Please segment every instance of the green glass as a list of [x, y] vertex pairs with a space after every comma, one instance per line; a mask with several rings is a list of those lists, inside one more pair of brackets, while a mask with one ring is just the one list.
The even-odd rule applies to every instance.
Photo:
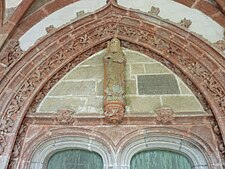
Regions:
[[83, 150], [64, 150], [54, 154], [50, 159], [48, 163], [47, 169], [103, 169], [103, 161], [100, 155], [94, 152]]
[[152, 150], [154, 151], [146, 151], [140, 152], [135, 155], [134, 156], [131, 161], [131, 169], [192, 169], [191, 164], [186, 157], [180, 154], [170, 151], [156, 150]]

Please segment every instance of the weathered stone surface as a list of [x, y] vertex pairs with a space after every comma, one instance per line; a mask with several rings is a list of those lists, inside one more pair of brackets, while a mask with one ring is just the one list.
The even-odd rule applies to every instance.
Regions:
[[[161, 52], [159, 40], [164, 42], [164, 50], [167, 55], [159, 56], [163, 59], [161, 61], [170, 66], [168, 63], [174, 63], [172, 69], [179, 70], [184, 73], [184, 77], [188, 79], [192, 83], [197, 85], [192, 88], [196, 87], [198, 92], [204, 96], [209, 102], [216, 119], [220, 119], [224, 114], [224, 107], [223, 102], [218, 102], [219, 98], [217, 94], [224, 93], [224, 85], [220, 81], [221, 78], [217, 77], [215, 71], [208, 70], [206, 65], [211, 65], [215, 63], [218, 71], [220, 67], [222, 72], [224, 72], [222, 56], [211, 48], [210, 45], [201, 40], [189, 33], [165, 22], [162, 21], [164, 20], [158, 21], [163, 24], [161, 25], [165, 31], [170, 32], [172, 36], [168, 37], [164, 37], [164, 39], [159, 38], [158, 44], [146, 43], [146, 45], [141, 45], [137, 40], [141, 39], [140, 34], [146, 31], [149, 34], [159, 28], [155, 23], [143, 23], [147, 26], [142, 27], [143, 22], [138, 22], [141, 24], [132, 25], [132, 19], [128, 18], [131, 16], [135, 17], [137, 16], [140, 18], [135, 18], [136, 20], [141, 19], [136, 13], [126, 11], [123, 13], [131, 22], [126, 23], [131, 25], [124, 28], [127, 30], [123, 36], [119, 34], [118, 37], [123, 37], [127, 36], [127, 42], [133, 44], [128, 47], [135, 50], [140, 50], [151, 56], [152, 52], [148, 50], [150, 49], [157, 53]], [[13, 90], [12, 100], [10, 95], [9, 99], [4, 104], [3, 111], [10, 112], [8, 115], [12, 115], [16, 119], [21, 122], [23, 117], [26, 115], [26, 111], [33, 100], [34, 96], [40, 94], [38, 93], [44, 94], [43, 87], [47, 86], [51, 83], [56, 84], [53, 78], [53, 74], [49, 74], [48, 78], [38, 78], [32, 81], [26, 78], [23, 79], [18, 76], [21, 70], [20, 66], [25, 67], [32, 62], [30, 60], [37, 58], [34, 54], [33, 56], [30, 51], [28, 51], [26, 57], [22, 57], [18, 65], [16, 63], [13, 69], [8, 69], [11, 71], [4, 78], [4, 83], [9, 79], [17, 79], [23, 84], [29, 84], [25, 87], [19, 84], [18, 84], [16, 88], [9, 88], [13, 85], [10, 81], [7, 87], [5, 84], [2, 88], [2, 96], [6, 95], [5, 93]], [[194, 53], [190, 52], [190, 56], [183, 59], [179, 54], [179, 49], [177, 53], [175, 49], [171, 49], [170, 46], [174, 36], [173, 34], [178, 34], [183, 37], [188, 39], [188, 44], [198, 44], [197, 49], [203, 54]], [[66, 59], [62, 58], [61, 60], [52, 60], [48, 64], [47, 60], [50, 56], [43, 59], [43, 63], [46, 63], [47, 67], [46, 67], [50, 72], [54, 72], [55, 76], [60, 74], [55, 71], [59, 70], [68, 63], [73, 62], [69, 58], [73, 57], [70, 55], [58, 55], [62, 57], [66, 56]], [[103, 28], [103, 34], [96, 34], [92, 36], [90, 28], [87, 24], [85, 32], [93, 38], [92, 44], [89, 46], [97, 46], [104, 41], [105, 36], [110, 37], [111, 34], [104, 30], [109, 30]], [[79, 48], [80, 45], [75, 45], [75, 55], [79, 55], [79, 53], [87, 53], [91, 51], [86, 48]], [[58, 33], [64, 31], [71, 35], [71, 32], [67, 31], [62, 27], [62, 31], [59, 31], [51, 37], [52, 39], [48, 43], [44, 39], [46, 45], [42, 46], [46, 46], [54, 42], [53, 37], [59, 38]], [[62, 43], [57, 47], [52, 45], [54, 49], [51, 50], [54, 51], [59, 50], [65, 52], [69, 50], [64, 48], [67, 44]], [[199, 60], [199, 58], [208, 51], [208, 62]], [[222, 120], [218, 122], [224, 138], [224, 124]], [[27, 68], [27, 78], [31, 77], [32, 69]], [[99, 17], [101, 13], [94, 15], [97, 21], [101, 20], [106, 21], [97, 17]], [[10, 142], [14, 142], [16, 136], [6, 139]], [[15, 131], [19, 129], [19, 124], [17, 121], [14, 127]], [[39, 71], [42, 67], [37, 62], [35, 67]], [[179, 45], [180, 49], [184, 49], [185, 44], [182, 43]], [[206, 76], [201, 76], [202, 69], [206, 72]], [[144, 29], [149, 26], [154, 27], [154, 29]], [[38, 55], [47, 48], [38, 51]], [[4, 153], [10, 155], [11, 151], [7, 151]], [[37, 44], [34, 46], [40, 49], [40, 45]], [[207, 81], [206, 77], [209, 77], [210, 83]], [[138, 30], [134, 32], [129, 31], [134, 29]], [[110, 11], [104, 10], [110, 15]], [[7, 146], [9, 150], [13, 147]], [[174, 43], [179, 44], [175, 39]], [[77, 63], [83, 58], [78, 57], [79, 61]], [[204, 89], [201, 85], [207, 86]], [[96, 29], [100, 28], [96, 24]], [[171, 29], [164, 25], [169, 25]], [[82, 33], [77, 30], [77, 34]], [[33, 85], [34, 89], [29, 87]], [[117, 13], [112, 12], [116, 16]], [[121, 28], [119, 24], [117, 28]], [[126, 35], [130, 33], [130, 37]], [[40, 77], [44, 77], [42, 73]], [[21, 32], [26, 32], [21, 29]], [[73, 40], [76, 40], [75, 35]], [[184, 132], [191, 130], [184, 130]], [[50, 86], [47, 91], [52, 87]], [[72, 26], [68, 27], [72, 29]], [[36, 82], [39, 85], [35, 85]], [[43, 133], [44, 136], [47, 133]], [[218, 149], [212, 149], [216, 151]], [[214, 153], [218, 155], [218, 152]]]
[[121, 42], [118, 38], [114, 37], [111, 41], [108, 41], [107, 46], [107, 51], [104, 57], [103, 64], [104, 62], [104, 87], [103, 91], [104, 101], [103, 103], [104, 107], [104, 113], [105, 119], [109, 122], [114, 124], [118, 124], [122, 122], [125, 112], [125, 98], [126, 80], [125, 75], [126, 57], [121, 47]]
[[126, 80], [126, 94], [137, 94], [136, 81], [137, 80]]
[[142, 64], [131, 64], [131, 73], [132, 75], [139, 74], [144, 74], [144, 65]]
[[150, 58], [145, 56], [142, 54], [138, 52], [132, 51], [125, 49], [124, 52], [126, 55], [126, 59], [127, 63], [142, 63], [151, 62], [155, 62], [154, 60]]
[[131, 79], [131, 73], [130, 68], [130, 64], [126, 64], [125, 71], [125, 76], [126, 80], [129, 79]]
[[142, 75], [138, 76], [138, 91], [140, 95], [146, 95], [169, 94], [180, 94], [176, 79], [175, 78], [173, 75], [165, 74], [167, 75]]
[[161, 106], [160, 101], [160, 97], [156, 96], [137, 97], [127, 96], [126, 98], [127, 108], [127, 112], [130, 113], [154, 113], [154, 111], [155, 109], [160, 107]]
[[178, 112], [191, 111], [203, 111], [201, 106], [194, 96], [162, 96], [163, 107], [164, 106], [171, 107], [174, 111]]
[[87, 113], [94, 113], [103, 114], [103, 97], [90, 96], [90, 98], [89, 96], [86, 104], [86, 106], [85, 104], [84, 111], [82, 112]]
[[99, 65], [101, 66], [91, 66], [79, 67], [75, 69], [64, 78], [64, 80], [82, 79], [92, 79], [94, 78], [103, 79], [103, 74], [104, 76], [103, 71], [104, 73], [103, 65]]
[[82, 96], [91, 95], [95, 93], [95, 81], [62, 81], [62, 82], [55, 86], [53, 90], [49, 93], [49, 96]]
[[153, 64], [145, 64], [144, 67], [145, 65], [145, 70], [147, 74], [162, 73], [170, 73], [170, 71], [164, 66], [159, 63], [155, 63]]
[[[99, 52], [90, 58], [85, 61], [79, 66], [71, 71], [65, 76], [47, 96], [58, 96], [62, 97], [67, 96], [82, 96], [81, 99], [85, 99], [86, 101], [84, 105], [80, 107], [80, 113], [102, 113], [103, 102], [102, 98], [103, 94], [103, 71], [102, 69], [102, 73], [99, 68], [101, 67], [103, 69], [103, 55], [106, 50]], [[126, 58], [132, 56], [136, 60], [138, 64], [126, 64], [126, 94], [128, 99], [130, 95], [130, 97], [135, 98], [133, 106], [132, 104], [132, 109], [137, 110], [140, 103], [137, 101], [145, 102], [150, 102], [145, 104], [148, 106], [148, 109], [143, 108], [144, 110], [140, 112], [152, 110], [152, 113], [154, 109], [159, 107], [155, 105], [155, 101], [153, 98], [153, 104], [149, 100], [148, 97], [141, 97], [144, 95], [138, 92], [137, 83], [136, 79], [140, 76], [145, 76], [147, 77], [151, 74], [157, 78], [159, 77], [167, 83], [162, 83], [156, 84], [157, 90], [160, 85], [164, 85], [166, 92], [159, 93], [160, 90], [158, 90], [154, 93], [150, 93], [144, 92], [146, 96], [148, 95], [160, 97], [168, 93], [167, 92], [171, 87], [167, 85], [170, 81], [163, 77], [166, 76], [172, 77], [176, 85], [176, 79], [178, 79], [178, 84], [179, 88], [175, 85], [177, 91], [181, 90], [181, 93], [175, 94], [179, 96], [193, 95], [183, 82], [179, 78], [175, 78], [171, 71], [163, 65], [156, 61], [151, 59], [149, 63], [143, 62], [149, 59], [138, 53], [125, 49], [123, 50], [126, 51]], [[141, 65], [141, 69], [143, 73], [143, 69], [142, 64], [147, 72], [142, 75], [133, 74], [131, 79], [130, 75], [131, 65]], [[145, 86], [147, 91], [152, 89], [149, 84]], [[128, 104], [128, 112], [131, 112], [131, 108]], [[196, 113], [201, 115], [201, 112]], [[164, 74], [168, 72], [170, 74]], [[152, 81], [156, 83], [156, 80]], [[156, 105], [159, 105], [158, 102]], [[98, 68], [94, 70], [94, 68]], [[147, 83], [149, 83], [148, 79]]]
[[186, 94], [193, 95], [193, 94], [189, 88], [181, 81], [179, 81], [180, 91], [181, 89], [181, 94]]
[[40, 107], [38, 111], [39, 112], [56, 112], [61, 109], [68, 108], [73, 110], [77, 113], [82, 110], [83, 106], [84, 108], [85, 102], [86, 100], [81, 98], [75, 97], [70, 97], [66, 96], [68, 97], [56, 98], [49, 98], [51, 97], [45, 98], [45, 99], [43, 103]]
[[106, 51], [107, 50], [102, 50], [104, 51], [101, 51], [98, 53], [94, 55], [90, 58], [81, 63], [82, 67], [84, 65], [103, 65], [103, 57]]
[[103, 80], [99, 80], [97, 83], [97, 95], [99, 96], [103, 96]]

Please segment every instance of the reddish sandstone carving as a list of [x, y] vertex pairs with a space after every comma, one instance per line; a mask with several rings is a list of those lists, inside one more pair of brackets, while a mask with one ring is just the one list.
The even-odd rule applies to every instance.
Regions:
[[0, 134], [0, 154], [2, 154], [3, 153], [6, 146], [6, 141], [4, 135]]
[[[220, 72], [225, 72], [224, 61], [223, 57], [207, 43], [190, 33], [166, 21], [160, 20], [161, 25], [149, 22], [139, 17], [141, 14], [110, 6], [110, 8], [104, 8], [104, 11], [85, 17], [86, 26], [84, 31], [82, 26], [84, 22], [82, 19], [75, 23], [71, 24], [50, 36], [44, 38], [18, 60], [14, 60], [15, 66], [9, 69], [9, 73], [4, 75], [0, 88], [0, 99], [4, 101], [0, 107], [2, 112], [1, 120], [6, 119], [19, 120], [12, 127], [15, 133], [19, 128], [23, 118], [27, 112], [27, 109], [34, 111], [36, 106], [43, 98], [55, 83], [61, 78], [70, 70], [82, 61], [97, 52], [105, 48], [106, 41], [116, 35], [122, 42], [122, 46], [142, 53], [161, 62], [182, 78], [194, 92], [203, 104], [204, 108], [210, 111], [219, 119], [225, 115], [225, 103], [224, 92], [225, 90], [223, 74]], [[3, 148], [6, 141], [12, 143], [7, 145], [6, 151], [0, 153], [10, 154], [12, 150], [11, 146], [15, 139], [9, 132], [3, 134], [3, 138], [0, 145]], [[223, 120], [219, 120], [218, 125], [223, 138], [225, 135], [225, 124]]]
[[172, 109], [171, 108], [163, 107], [161, 108], [159, 108], [155, 110], [156, 114], [157, 114], [156, 118], [155, 118], [157, 122], [164, 124], [168, 123], [172, 123], [172, 122], [174, 119], [173, 115], [174, 113]]
[[19, 45], [19, 41], [13, 39], [9, 41], [7, 46], [1, 51], [0, 58], [0, 64], [5, 65], [7, 67], [8, 67], [14, 63], [15, 61], [19, 59], [19, 58], [23, 53], [23, 52], [20, 47]]
[[109, 42], [108, 43], [106, 56], [105, 54], [104, 59], [104, 113], [107, 120], [115, 124], [117, 124], [121, 122], [125, 112], [125, 62], [126, 62], [124, 54], [120, 46], [120, 42], [118, 38], [114, 38]]
[[45, 28], [47, 33], [51, 34], [52, 33], [57, 29], [52, 25], [51, 25]]
[[220, 40], [215, 43], [214, 44], [219, 50], [224, 51], [225, 49], [225, 41], [224, 40]]
[[25, 137], [26, 132], [28, 128], [28, 127], [25, 123], [23, 124], [22, 125], [18, 133], [14, 147], [12, 153], [10, 163], [9, 162], [9, 167], [7, 168], [12, 169], [16, 168], [17, 163], [19, 158], [19, 156], [21, 152]]
[[59, 112], [58, 117], [57, 115], [56, 119], [59, 124], [65, 124], [69, 125], [73, 124], [74, 120], [73, 115], [74, 111], [72, 111], [74, 110], [65, 109], [57, 111]]

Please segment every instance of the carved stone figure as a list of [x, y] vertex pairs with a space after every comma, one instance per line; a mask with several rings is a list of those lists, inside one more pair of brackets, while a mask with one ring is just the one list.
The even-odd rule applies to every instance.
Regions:
[[107, 120], [113, 123], [117, 124], [121, 122], [124, 115], [125, 109], [125, 100], [124, 96], [125, 92], [125, 63], [126, 61], [125, 56], [120, 46], [120, 42], [118, 38], [113, 38], [108, 44], [107, 51], [103, 59], [104, 63], [104, 112]]

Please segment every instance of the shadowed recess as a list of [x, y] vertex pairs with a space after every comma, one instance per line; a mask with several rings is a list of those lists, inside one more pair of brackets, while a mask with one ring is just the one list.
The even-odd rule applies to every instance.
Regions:
[[48, 163], [47, 169], [94, 169], [103, 169], [103, 161], [100, 155], [94, 152], [86, 151], [87, 150], [82, 150], [76, 149], [78, 150], [66, 150], [55, 153], [50, 159]]
[[145, 151], [137, 153], [132, 159], [131, 162], [131, 169], [192, 169], [192, 168], [191, 164], [186, 157], [177, 153], [169, 151], [157, 150], [153, 150], [155, 151]]

